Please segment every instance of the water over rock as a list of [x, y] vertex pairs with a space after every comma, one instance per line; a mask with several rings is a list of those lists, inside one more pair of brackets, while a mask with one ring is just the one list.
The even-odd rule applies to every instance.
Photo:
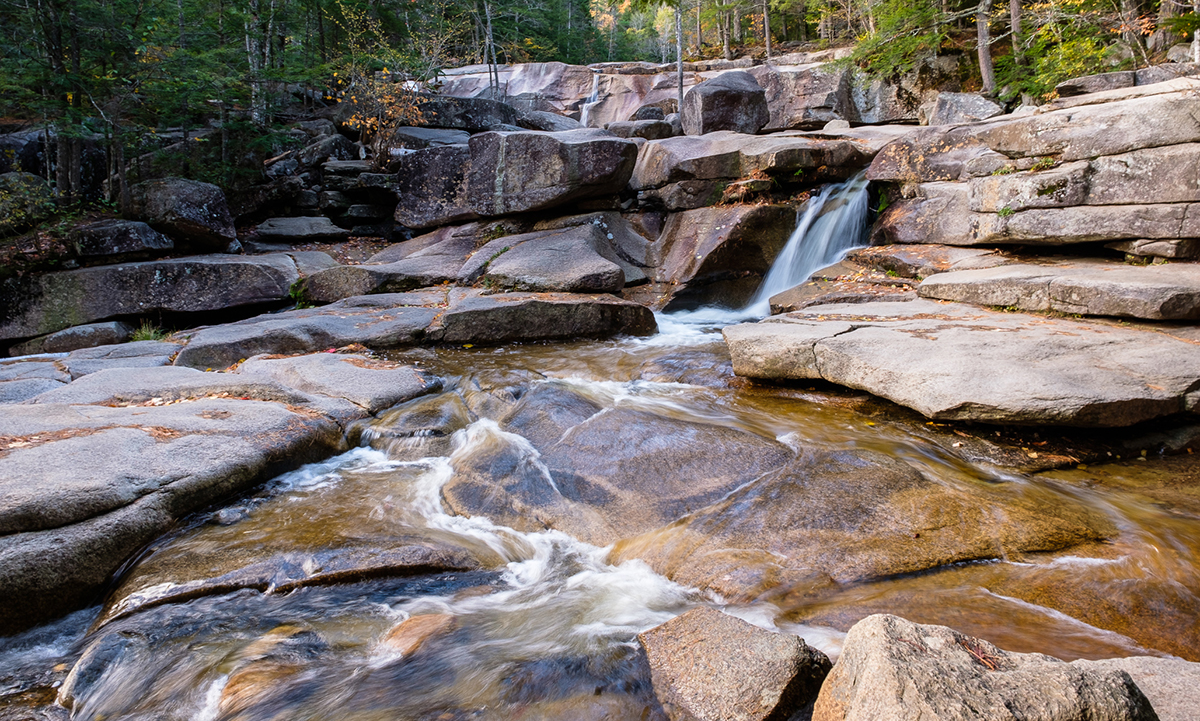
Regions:
[[863, 620], [849, 632], [839, 661], [827, 678], [814, 707], [813, 721], [862, 721], [885, 718], [972, 719], [984, 720], [1022, 718], [1064, 721], [1081, 718], [1147, 720], [1160, 718], [1127, 672], [1074, 663], [1069, 664], [1045, 655], [1008, 653], [981, 639], [970, 638], [943, 626], [920, 626], [894, 616], [876, 615]]
[[992, 558], [1014, 553], [1056, 550], [1103, 538], [1115, 532], [1106, 520], [1080, 506], [1047, 509], [1025, 498], [1017, 488], [982, 489], [928, 478], [901, 461], [871, 451], [836, 451], [804, 455], [780, 470], [732, 492], [728, 497], [694, 512], [681, 521], [618, 543], [611, 554], [614, 561], [640, 558], [675, 581], [713, 590], [726, 597], [747, 602], [787, 595], [816, 597], [830, 592], [840, 585], [924, 570], [962, 561]]
[[783, 464], [792, 454], [785, 446], [744, 431], [682, 420], [642, 411], [620, 408], [603, 410], [584, 395], [551, 383], [531, 389], [502, 421], [501, 428], [520, 434], [524, 442], [502, 434], [482, 435], [477, 449], [454, 456], [456, 475], [442, 490], [449, 508], [461, 515], [482, 515], [520, 529], [558, 528], [596, 545], [606, 545], [619, 538], [655, 528], [702, 507], [739, 486]]

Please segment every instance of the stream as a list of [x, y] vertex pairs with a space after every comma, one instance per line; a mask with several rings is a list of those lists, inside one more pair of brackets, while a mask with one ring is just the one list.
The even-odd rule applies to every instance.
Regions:
[[[802, 211], [786, 277], [773, 277], [746, 310], [707, 309], [659, 316], [659, 334], [645, 338], [393, 351], [387, 358], [417, 365], [446, 379], [444, 392], [407, 403], [357, 427], [358, 448], [278, 477], [253, 494], [203, 515], [154, 544], [122, 571], [104, 605], [0, 642], [1, 697], [21, 670], [59, 668], [49, 685], [77, 719], [663, 719], [636, 635], [693, 607], [710, 605], [762, 627], [797, 634], [836, 659], [847, 628], [871, 612], [895, 613], [920, 623], [941, 623], [1015, 651], [1047, 653], [1064, 659], [1173, 654], [1200, 660], [1199, 504], [1193, 492], [1158, 493], [1173, 477], [1158, 459], [1029, 475], [968, 461], [909, 414], [890, 417], [862, 394], [807, 385], [771, 389], [734, 378], [719, 328], [763, 313], [765, 299], [841, 256], [862, 237], [866, 183], [829, 187]], [[779, 543], [750, 529], [773, 512], [800, 514], [811, 533]], [[941, 513], [941, 520], [923, 525], [909, 548], [890, 530], [906, 518]], [[948, 528], [983, 551], [957, 552], [938, 534]], [[870, 503], [876, 484], [896, 489], [886, 508]], [[782, 465], [799, 481], [778, 485]]]

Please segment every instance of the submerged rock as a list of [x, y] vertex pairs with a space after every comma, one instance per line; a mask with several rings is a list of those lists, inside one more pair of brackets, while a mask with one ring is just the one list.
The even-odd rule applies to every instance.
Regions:
[[814, 700], [830, 668], [829, 659], [821, 652], [811, 648], [798, 636], [770, 632], [718, 611], [705, 607], [692, 610], [637, 636], [650, 664], [655, 693], [672, 721], [782, 721]]
[[1105, 538], [1115, 532], [1106, 520], [1078, 505], [1044, 509], [1011, 488], [979, 489], [925, 477], [901, 461], [868, 451], [836, 451], [801, 457], [779, 471], [741, 487], [706, 508], [694, 510], [684, 520], [618, 543], [611, 554], [614, 562], [638, 557], [671, 579], [747, 602], [787, 595], [821, 595], [839, 585], [924, 570], [962, 561], [986, 559], [1024, 552], [1051, 551]]
[[560, 529], [595, 545], [604, 546], [620, 538], [665, 525], [716, 500], [732, 490], [784, 464], [793, 454], [785, 446], [748, 432], [624, 408], [604, 409], [581, 393], [552, 384], [536, 386], [502, 421], [501, 428], [519, 436], [496, 432], [480, 433], [475, 443], [453, 456], [457, 475], [442, 490], [449, 509], [461, 515], [482, 516], [523, 530]]
[[1048, 721], [1072, 721], [1079, 718], [1148, 721], [1160, 718], [1127, 672], [1087, 666], [1085, 662], [1067, 663], [1039, 654], [1008, 653], [985, 641], [968, 637], [942, 626], [920, 626], [894, 616], [873, 615], [856, 624], [847, 635], [840, 659], [825, 681], [812, 713], [814, 721], [863, 721], [886, 718], [956, 720], [1044, 719]]

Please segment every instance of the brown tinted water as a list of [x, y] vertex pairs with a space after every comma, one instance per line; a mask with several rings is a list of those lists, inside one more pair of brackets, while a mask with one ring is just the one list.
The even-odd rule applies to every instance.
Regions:
[[[885, 612], [953, 627], [1017, 651], [1036, 651], [1068, 659], [1156, 653], [1200, 660], [1200, 500], [1197, 455], [1159, 458], [1027, 475], [976, 461], [905, 413], [884, 417], [858, 393], [751, 386], [734, 380], [720, 335], [694, 317], [690, 323], [662, 318], [663, 333], [650, 338], [478, 348], [421, 349], [391, 355], [447, 378], [445, 393], [404, 405], [357, 429], [364, 445], [337, 458], [296, 471], [164, 538], [124, 571], [102, 609], [0, 643], [0, 666], [35, 670], [84, 654], [60, 695], [80, 719], [259, 719], [662, 718], [635, 635], [696, 605], [715, 605], [761, 626], [796, 633], [835, 656], [846, 628], [867, 614]], [[732, 565], [705, 566], [736, 545]], [[765, 456], [782, 459], [783, 471], [754, 465]], [[0, 675], [0, 694], [15, 690], [11, 676]], [[687, 478], [671, 478], [671, 468], [687, 468]], [[604, 486], [597, 474], [624, 478]]]

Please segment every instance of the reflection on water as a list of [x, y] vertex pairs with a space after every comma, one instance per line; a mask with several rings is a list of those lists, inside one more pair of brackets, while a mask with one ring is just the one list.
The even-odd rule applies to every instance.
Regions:
[[[919, 428], [860, 414], [839, 396], [781, 394], [735, 382], [718, 330], [729, 317], [700, 312], [660, 318], [658, 337], [465, 349], [417, 349], [392, 355], [447, 378], [446, 393], [404, 405], [359, 429], [365, 447], [287, 475], [165, 539], [125, 572], [86, 640], [80, 641], [80, 619], [2, 643], [0, 667], [54, 666], [73, 653], [84, 654], [60, 695], [80, 719], [257, 719], [662, 718], [635, 635], [701, 603], [715, 605], [761, 626], [799, 634], [836, 657], [845, 630], [865, 614], [890, 611], [924, 623], [942, 623], [1017, 651], [1038, 651], [1066, 658], [1162, 653], [1200, 658], [1198, 555], [1200, 551], [1200, 516], [1185, 496], [1164, 494], [1137, 484], [1138, 473], [1153, 475], [1154, 461], [1126, 465], [1116, 476], [1098, 467], [1031, 477], [967, 463], [950, 448], [924, 440]], [[562, 507], [563, 475], [553, 469], [546, 438], [520, 435], [504, 419], [546, 385], [584, 409], [571, 427], [623, 409], [671, 423], [732, 430], [774, 443], [801, 457], [827, 451], [875, 452], [899, 460], [939, 487], [1020, 507], [1073, 508], [1103, 521], [1105, 539], [1051, 553], [995, 554], [992, 558], [794, 593], [785, 588], [734, 604], [714, 591], [678, 585], [635, 558], [613, 566], [609, 548], [591, 546], [555, 528], [508, 528], [486, 517], [450, 515], [442, 495], [456, 473], [468, 467], [505, 475], [482, 492], [492, 504], [532, 489], [552, 499], [534, 509], [550, 522], [590, 502], [603, 513], [603, 502], [578, 494]], [[557, 400], [537, 417], [543, 434], [567, 412]]]

